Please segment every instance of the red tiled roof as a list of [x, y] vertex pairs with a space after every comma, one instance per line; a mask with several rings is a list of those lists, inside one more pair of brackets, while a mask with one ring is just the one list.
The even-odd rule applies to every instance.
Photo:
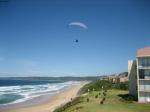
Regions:
[[150, 56], [150, 47], [147, 47], [139, 49], [137, 51], [137, 56], [139, 57], [146, 56]]

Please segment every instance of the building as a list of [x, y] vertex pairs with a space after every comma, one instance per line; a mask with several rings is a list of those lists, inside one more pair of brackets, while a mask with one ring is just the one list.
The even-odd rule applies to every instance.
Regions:
[[119, 74], [113, 74], [115, 75], [108, 76], [110, 82], [114, 83], [127, 82], [128, 80], [128, 73], [127, 72], [123, 72]]
[[129, 85], [129, 93], [135, 97], [136, 99], [137, 97], [138, 102], [143, 103], [150, 103], [150, 47], [145, 48], [139, 49], [138, 48], [136, 60], [132, 60], [128, 61], [128, 69]]
[[109, 81], [113, 83], [117, 82], [116, 81], [116, 76], [108, 76]]
[[109, 81], [113, 83], [127, 82], [128, 80], [128, 73], [127, 72], [123, 72], [119, 74], [114, 74], [105, 76], [101, 76], [100, 79], [100, 80], [104, 80]]
[[128, 77], [119, 77], [119, 82], [127, 82], [128, 81]]

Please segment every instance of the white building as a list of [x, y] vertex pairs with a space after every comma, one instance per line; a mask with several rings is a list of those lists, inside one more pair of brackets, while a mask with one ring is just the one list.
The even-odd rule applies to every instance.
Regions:
[[137, 98], [138, 102], [142, 103], [146, 103], [150, 102], [150, 47], [146, 47], [148, 48], [143, 48], [138, 50], [137, 52], [137, 56], [136, 60], [132, 60], [128, 61], [128, 68], [129, 84], [129, 93]]

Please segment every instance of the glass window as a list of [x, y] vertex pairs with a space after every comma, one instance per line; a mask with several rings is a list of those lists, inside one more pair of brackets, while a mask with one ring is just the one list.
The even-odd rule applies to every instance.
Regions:
[[142, 66], [142, 59], [139, 59], [138, 62], [139, 66]]
[[145, 67], [150, 67], [150, 58], [148, 57], [146, 58], [139, 58], [138, 60], [138, 64], [141, 68], [142, 66]]
[[146, 75], [150, 76], [150, 70], [146, 70]]
[[147, 62], [148, 60], [148, 66], [150, 66], [150, 58], [148, 58]]
[[145, 57], [143, 60], [143, 66], [147, 66], [147, 59]]
[[150, 78], [150, 70], [144, 70], [144, 74], [145, 78]]

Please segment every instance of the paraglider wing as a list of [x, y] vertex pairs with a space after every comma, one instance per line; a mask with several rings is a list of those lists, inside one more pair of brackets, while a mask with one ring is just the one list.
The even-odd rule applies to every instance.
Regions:
[[80, 27], [84, 29], [87, 29], [87, 27], [84, 23], [78, 22], [72, 22], [67, 25], [69, 26], [75, 26]]

